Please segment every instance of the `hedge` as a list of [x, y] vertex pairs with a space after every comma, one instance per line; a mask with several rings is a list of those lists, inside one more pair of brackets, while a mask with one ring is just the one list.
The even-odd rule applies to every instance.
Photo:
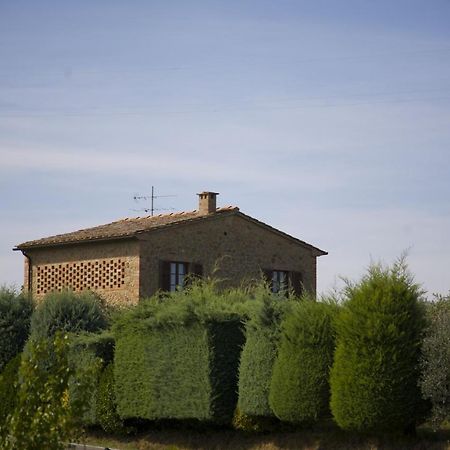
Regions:
[[251, 315], [250, 319], [246, 322], [246, 340], [242, 351], [239, 370], [239, 398], [238, 402], [239, 416], [274, 417], [273, 412], [269, 404], [269, 392], [273, 366], [275, 360], [280, 331], [279, 327], [282, 317], [286, 310], [290, 309], [294, 302], [285, 299], [265, 292], [263, 297]]
[[22, 351], [29, 334], [30, 322], [33, 309], [33, 304], [30, 298], [23, 294], [18, 294], [14, 289], [5, 287], [0, 287], [0, 373], [11, 358]]
[[283, 322], [280, 347], [274, 366], [270, 389], [270, 404], [277, 417], [283, 421], [293, 423], [311, 423], [330, 415], [329, 408], [330, 391], [329, 386], [329, 370], [332, 364], [335, 341], [335, 335], [333, 327], [333, 321], [337, 308], [334, 304], [317, 302], [310, 299], [306, 299], [295, 306]]
[[429, 321], [422, 349], [422, 373], [420, 383], [422, 391], [423, 397], [431, 402], [432, 411], [431, 418], [432, 423], [435, 428], [439, 427], [443, 421], [450, 421], [450, 295], [444, 296], [436, 295], [435, 302], [428, 305], [427, 314]]
[[122, 418], [163, 419], [195, 419], [230, 424], [237, 401], [237, 374], [240, 352], [244, 339], [241, 324], [241, 315], [237, 311], [243, 303], [242, 297], [235, 293], [228, 295], [218, 295], [213, 286], [194, 283], [193, 287], [161, 299], [156, 297], [142, 302], [134, 309], [124, 314], [114, 327], [116, 346], [114, 366], [115, 390], [119, 414]]
[[421, 297], [420, 288], [414, 281], [402, 259], [391, 267], [373, 265], [359, 283], [347, 286], [347, 302], [337, 320], [337, 345], [331, 375], [331, 408], [336, 422], [343, 429], [368, 432], [400, 432], [404, 430], [412, 431], [417, 421], [421, 420], [424, 411], [418, 384], [420, 347], [424, 323], [424, 311], [420, 301]]
[[220, 320], [154, 328], [141, 332], [123, 333], [117, 337], [114, 368], [116, 394], [119, 415], [124, 418], [167, 419], [195, 419], [218, 422], [227, 422], [231, 421], [237, 399], [237, 372], [240, 348], [243, 343], [243, 336], [239, 320]]

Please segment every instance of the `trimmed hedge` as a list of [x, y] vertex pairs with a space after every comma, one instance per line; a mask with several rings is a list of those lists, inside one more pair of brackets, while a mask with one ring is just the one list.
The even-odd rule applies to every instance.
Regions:
[[450, 421], [450, 340], [449, 336], [450, 332], [450, 295], [444, 296], [436, 295], [436, 302], [429, 304], [427, 310], [429, 322], [422, 349], [422, 373], [420, 383], [422, 391], [423, 397], [431, 402], [431, 419], [432, 423], [435, 428], [439, 427], [443, 421]]
[[368, 432], [400, 432], [404, 430], [412, 431], [417, 421], [422, 419], [424, 411], [418, 384], [420, 347], [424, 323], [424, 310], [420, 302], [421, 294], [419, 286], [414, 283], [402, 259], [391, 268], [373, 265], [359, 283], [347, 287], [348, 300], [342, 312], [337, 319], [337, 347], [331, 374], [331, 408], [336, 422], [343, 429]]
[[283, 315], [295, 302], [273, 295], [265, 291], [262, 299], [246, 324], [246, 340], [242, 351], [239, 372], [239, 396], [238, 405], [239, 411], [238, 418], [245, 416], [274, 417], [273, 412], [269, 404], [269, 392], [273, 366], [276, 356], [280, 330], [279, 326]]
[[0, 373], [11, 358], [22, 351], [29, 334], [30, 322], [33, 309], [33, 304], [30, 298], [23, 294], [18, 294], [14, 289], [5, 287], [0, 287]]
[[123, 418], [162, 419], [195, 419], [220, 423], [231, 423], [237, 400], [237, 373], [241, 348], [244, 340], [241, 322], [246, 296], [240, 291], [219, 294], [212, 283], [194, 282], [189, 288], [162, 298], [155, 297], [141, 303], [135, 308], [123, 314], [113, 327], [116, 340], [114, 367], [115, 389], [119, 415]]
[[57, 332], [69, 333], [92, 332], [97, 332], [106, 328], [108, 324], [106, 314], [100, 297], [92, 292], [88, 292], [77, 294], [71, 291], [65, 291], [47, 294], [35, 310], [31, 319], [31, 338], [34, 340], [51, 337]]
[[294, 306], [283, 322], [280, 348], [274, 366], [270, 389], [270, 404], [277, 417], [283, 421], [293, 423], [311, 423], [330, 415], [329, 408], [330, 391], [329, 386], [329, 372], [333, 359], [333, 354], [335, 343], [335, 334], [333, 328], [333, 320], [337, 309], [335, 305], [327, 303], [316, 302], [310, 299], [306, 299]]
[[204, 322], [196, 321], [189, 324], [152, 328], [140, 332], [132, 331], [128, 332], [124, 331], [117, 337], [114, 369], [116, 394], [119, 415], [123, 418], [166, 419], [194, 419], [224, 423], [231, 422], [237, 399], [237, 373], [240, 350], [243, 340], [240, 319]]

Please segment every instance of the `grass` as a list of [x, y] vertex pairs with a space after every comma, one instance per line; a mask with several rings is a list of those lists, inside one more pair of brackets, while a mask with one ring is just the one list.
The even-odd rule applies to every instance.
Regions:
[[247, 433], [231, 430], [206, 429], [200, 430], [167, 428], [142, 432], [132, 436], [114, 438], [97, 430], [90, 430], [86, 436], [86, 443], [123, 450], [292, 450], [418, 450], [450, 450], [450, 428], [434, 433], [428, 428], [424, 427], [418, 430], [418, 435], [414, 437], [398, 436], [380, 436], [376, 437], [362, 436], [344, 432], [331, 426], [320, 429], [308, 429], [260, 434]]

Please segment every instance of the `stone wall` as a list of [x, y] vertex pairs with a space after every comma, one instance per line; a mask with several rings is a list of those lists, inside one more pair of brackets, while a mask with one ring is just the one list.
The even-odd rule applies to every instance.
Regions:
[[[195, 222], [164, 227], [140, 235], [139, 240], [129, 239], [106, 242], [96, 242], [28, 250], [32, 268], [32, 295], [40, 300], [47, 292], [70, 288], [77, 292], [89, 289], [99, 293], [109, 304], [137, 304], [140, 298], [149, 297], [160, 288], [160, 261], [174, 261], [201, 264], [204, 276], [215, 276], [222, 280], [223, 286], [238, 286], [242, 281], [259, 279], [263, 270], [278, 270], [300, 272], [305, 289], [316, 294], [316, 257], [313, 250], [238, 215], [231, 214], [226, 216], [220, 215]], [[27, 268], [25, 264], [25, 286], [27, 286]]]
[[236, 215], [232, 216], [213, 218], [195, 223], [184, 224], [153, 231], [141, 237], [140, 293], [142, 297], [151, 296], [159, 287], [160, 260], [197, 263], [202, 264], [204, 276], [211, 276], [216, 267], [215, 275], [224, 281], [226, 286], [237, 286], [244, 280], [258, 279], [263, 269], [294, 271], [301, 273], [305, 289], [315, 294], [316, 290], [316, 258], [311, 249]]
[[[51, 291], [59, 291], [66, 288], [79, 292], [89, 289], [98, 293], [110, 304], [134, 304], [138, 302], [139, 296], [139, 243], [134, 240], [117, 240], [119, 241], [102, 242], [63, 246], [40, 249], [31, 249], [26, 252], [31, 257], [32, 273], [32, 296], [38, 300]], [[24, 284], [27, 286], [27, 279]]]

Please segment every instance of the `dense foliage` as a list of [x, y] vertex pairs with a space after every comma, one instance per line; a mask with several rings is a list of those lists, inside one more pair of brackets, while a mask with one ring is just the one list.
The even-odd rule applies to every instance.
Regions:
[[364, 431], [400, 431], [413, 428], [423, 412], [420, 393], [418, 386], [420, 347], [424, 323], [424, 311], [420, 302], [421, 292], [419, 286], [415, 284], [403, 260], [386, 269], [380, 265], [372, 265], [359, 283], [348, 286], [347, 291], [348, 300], [337, 320], [337, 347], [331, 374], [331, 407], [335, 420], [342, 429]]
[[109, 363], [101, 374], [100, 377], [97, 395], [96, 408], [96, 416], [98, 423], [106, 433], [118, 433], [123, 431], [124, 429], [123, 423], [117, 412], [117, 405], [114, 390], [114, 368], [112, 363]]
[[1, 425], [6, 423], [7, 416], [13, 413], [17, 402], [18, 382], [18, 372], [21, 361], [21, 354], [18, 354], [8, 362], [0, 376], [0, 435], [4, 435], [6, 429]]
[[112, 361], [114, 342], [110, 333], [106, 332], [100, 334], [86, 333], [76, 336], [72, 336], [71, 343], [68, 354], [69, 363], [73, 374], [69, 381], [69, 401], [76, 404], [84, 395], [83, 390], [87, 384], [91, 391], [91, 395], [88, 400], [83, 414], [79, 414], [79, 419], [83, 425], [98, 425], [98, 419], [96, 413], [99, 381], [102, 371], [106, 364]]
[[436, 428], [444, 421], [450, 421], [450, 295], [445, 296], [436, 296], [436, 301], [427, 307], [429, 323], [423, 345], [422, 368], [421, 385], [423, 396], [431, 402], [432, 406], [432, 423]]
[[29, 334], [30, 322], [33, 309], [33, 304], [30, 298], [23, 294], [18, 294], [14, 289], [5, 287], [0, 287], [0, 373], [10, 359], [21, 352]]
[[19, 376], [21, 381], [17, 396], [17, 403], [14, 412], [9, 418], [5, 426], [8, 431], [0, 443], [0, 447], [5, 450], [16, 450], [20, 449], [35, 450], [63, 450], [68, 440], [73, 436], [77, 429], [76, 416], [82, 414], [84, 406], [91, 393], [87, 385], [81, 390], [84, 394], [75, 404], [68, 401], [68, 383], [72, 373], [67, 359], [68, 347], [68, 337], [58, 333], [53, 340], [47, 339], [33, 342], [29, 347], [27, 354], [23, 355], [19, 372]]
[[244, 303], [236, 293], [221, 297], [212, 285], [195, 283], [190, 289], [162, 299], [156, 297], [143, 302], [123, 316], [115, 325], [116, 347], [114, 370], [118, 413], [124, 418], [169, 419], [195, 419], [219, 422], [230, 422], [232, 417], [237, 399], [237, 373], [240, 352], [243, 340], [239, 310]]
[[77, 333], [82, 331], [91, 332], [96, 332], [107, 327], [107, 319], [105, 311], [100, 298], [94, 293], [88, 292], [77, 294], [71, 291], [65, 291], [58, 293], [51, 293], [47, 295], [38, 306], [32, 315], [31, 324], [31, 335], [32, 339], [40, 339], [53, 336], [56, 332]]
[[257, 300], [254, 308], [249, 313], [250, 317], [246, 324], [246, 340], [242, 351], [239, 369], [239, 399], [238, 404], [239, 412], [238, 416], [240, 421], [252, 422], [250, 418], [244, 419], [244, 415], [271, 417], [273, 413], [269, 403], [269, 392], [273, 366], [277, 352], [281, 320], [286, 311], [290, 309], [294, 303], [283, 296], [273, 295], [265, 289], [259, 286]]
[[329, 372], [332, 362], [335, 343], [335, 337], [333, 327], [333, 321], [337, 306], [329, 303], [316, 302], [311, 299], [305, 299], [294, 307], [283, 323], [280, 347], [274, 366], [270, 391], [270, 404], [277, 417], [285, 422], [298, 423], [314, 422], [323, 417], [329, 415]]

